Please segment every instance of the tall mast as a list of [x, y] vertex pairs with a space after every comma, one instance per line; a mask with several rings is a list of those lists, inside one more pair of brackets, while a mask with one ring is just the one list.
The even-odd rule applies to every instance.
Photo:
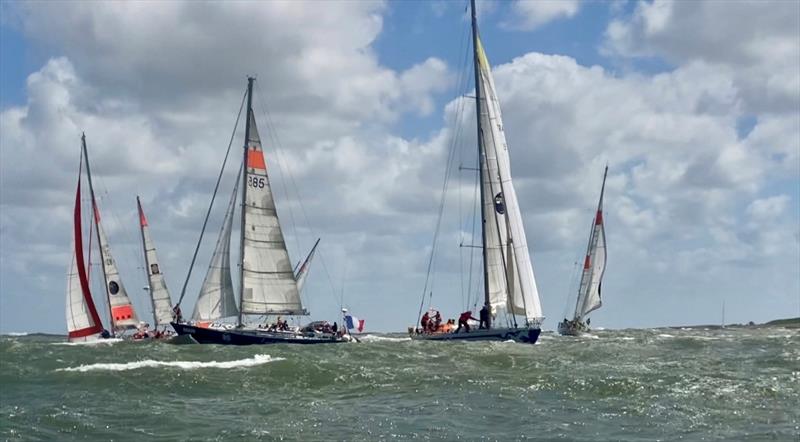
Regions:
[[143, 221], [145, 218], [138, 194], [136, 198], [139, 217], [140, 230], [142, 241], [145, 264], [145, 270], [148, 280], [148, 292], [151, 302], [154, 324], [158, 324], [158, 318], [157, 318], [155, 301], [153, 297], [152, 286], [150, 278], [150, 263], [148, 257], [148, 252], [145, 237]]
[[246, 179], [247, 173], [247, 166], [250, 132], [250, 126], [252, 107], [252, 93], [254, 78], [248, 76], [247, 106], [243, 155], [242, 180], [241, 205], [240, 246], [240, 282], [239, 305], [238, 326], [242, 325], [243, 314], [242, 310], [244, 290], [244, 252], [246, 199], [247, 187]]
[[[484, 198], [485, 191], [483, 178], [484, 160], [484, 149], [482, 137], [481, 117], [482, 107], [481, 103], [482, 97], [482, 93], [480, 85], [480, 73], [478, 57], [478, 39], [475, 0], [470, 0], [471, 10], [471, 22], [473, 46], [473, 57], [476, 105], [477, 135], [479, 171], [480, 176], [479, 180], [481, 216], [482, 221], [481, 226], [484, 285], [484, 291], [485, 305], [488, 306], [490, 302], [487, 253], [486, 244], [486, 218]], [[491, 327], [491, 314], [488, 314], [488, 327]]]
[[87, 176], [90, 192], [92, 204], [92, 218], [94, 223], [102, 269], [103, 273], [104, 289], [106, 296], [109, 311], [110, 329], [111, 337], [115, 336], [115, 331], [113, 314], [111, 306], [111, 302], [107, 276], [105, 266], [106, 259], [104, 254], [103, 247], [100, 238], [100, 230], [98, 217], [99, 213], [97, 206], [93, 185], [88, 155], [88, 151], [85, 139], [85, 133], [82, 133], [82, 149], [87, 172]]

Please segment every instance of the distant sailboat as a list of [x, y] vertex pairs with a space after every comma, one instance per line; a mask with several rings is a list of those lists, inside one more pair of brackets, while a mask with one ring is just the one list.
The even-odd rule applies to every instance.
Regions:
[[[281, 343], [313, 344], [346, 342], [350, 338], [346, 335], [312, 327], [296, 330], [288, 329], [284, 321], [280, 330], [245, 324], [246, 315], [268, 315], [305, 316], [310, 315], [301, 303], [300, 292], [308, 262], [313, 254], [313, 250], [298, 274], [293, 271], [277, 212], [260, 138], [252, 108], [253, 78], [248, 78], [248, 84], [244, 150], [242, 164], [217, 243], [193, 316], [193, 322], [171, 322], [178, 335], [191, 335], [197, 342], [239, 345]], [[241, 199], [240, 213], [239, 302], [237, 307], [234, 297], [230, 260], [230, 241], [237, 189]], [[211, 323], [216, 320], [232, 316], [237, 316], [236, 326]]]
[[90, 291], [87, 267], [84, 262], [80, 194], [80, 183], [83, 167], [85, 165], [92, 205], [92, 229], [95, 233], [102, 265], [103, 278], [108, 306], [111, 335], [138, 327], [139, 321], [132, 304], [122, 283], [116, 263], [111, 252], [110, 246], [101, 222], [100, 213], [95, 196], [85, 136], [81, 138], [82, 144], [81, 166], [79, 168], [79, 180], [74, 213], [74, 235], [73, 239], [74, 251], [68, 276], [67, 293], [67, 321], [70, 340], [90, 340], [108, 332], [104, 331]]
[[558, 324], [558, 332], [562, 335], [570, 335], [575, 336], [589, 329], [589, 321], [586, 315], [602, 306], [601, 291], [601, 285], [606, 266], [606, 242], [603, 217], [603, 197], [608, 168], [606, 165], [597, 210], [593, 221], [583, 267], [575, 309], [571, 320], [566, 319]]
[[155, 331], [157, 335], [166, 330], [172, 320], [172, 304], [169, 292], [158, 260], [154, 243], [151, 237], [149, 224], [143, 210], [139, 197], [137, 195], [137, 205], [142, 243], [144, 253], [145, 267], [148, 278], [148, 285], [147, 290], [150, 296]]
[[[486, 327], [469, 331], [457, 332], [449, 330], [422, 330], [415, 327], [410, 329], [412, 339], [429, 340], [511, 340], [532, 343], [537, 341], [543, 316], [520, 209], [512, 179], [508, 149], [506, 142], [499, 103], [489, 63], [478, 34], [475, 3], [471, 0], [471, 8], [476, 114], [477, 121], [481, 208], [484, 293], [485, 308], [482, 319]], [[496, 326], [501, 322], [496, 319], [501, 311], [506, 318], [506, 326]], [[523, 324], [517, 323], [517, 316], [522, 316]]]

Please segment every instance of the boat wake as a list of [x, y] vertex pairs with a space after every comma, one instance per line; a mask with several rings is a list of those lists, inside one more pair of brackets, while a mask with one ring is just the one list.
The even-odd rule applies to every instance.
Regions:
[[121, 371], [134, 370], [144, 368], [167, 367], [176, 368], [184, 370], [191, 370], [205, 368], [213, 368], [226, 369], [252, 367], [275, 361], [285, 360], [283, 358], [270, 356], [265, 354], [259, 354], [251, 358], [229, 361], [165, 361], [147, 360], [125, 363], [98, 363], [58, 369], [55, 371], [77, 372], [100, 371]]

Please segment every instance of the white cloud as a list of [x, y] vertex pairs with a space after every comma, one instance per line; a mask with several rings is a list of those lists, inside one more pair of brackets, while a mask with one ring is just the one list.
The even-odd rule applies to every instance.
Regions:
[[580, 2], [577, 0], [516, 0], [511, 7], [514, 18], [505, 24], [508, 28], [523, 30], [532, 30], [540, 27], [547, 23], [559, 19], [566, 18], [570, 18], [576, 15], [580, 8]]

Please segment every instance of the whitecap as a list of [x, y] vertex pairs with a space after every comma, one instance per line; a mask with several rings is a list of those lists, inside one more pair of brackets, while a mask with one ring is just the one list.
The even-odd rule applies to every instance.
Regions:
[[668, 334], [658, 334], [658, 337], [667, 338], [672, 338], [675, 336]]
[[106, 345], [110, 345], [124, 341], [120, 338], [110, 338], [108, 339], [101, 339], [90, 341], [68, 342], [61, 342], [51, 343], [51, 345], [70, 346], [85, 346]]
[[98, 363], [58, 369], [56, 371], [84, 372], [91, 371], [124, 371], [145, 368], [167, 367], [176, 368], [184, 370], [191, 370], [203, 368], [218, 368], [225, 369], [251, 367], [260, 365], [275, 361], [285, 360], [284, 358], [276, 357], [274, 358], [269, 355], [263, 354], [258, 354], [251, 358], [229, 361], [166, 361], [146, 360], [124, 363]]
[[402, 342], [411, 341], [411, 337], [393, 337], [374, 335], [369, 335], [369, 334], [358, 338], [364, 342]]
[[581, 338], [592, 339], [600, 339], [599, 336], [587, 333], [584, 333], [580, 335]]
[[7, 336], [16, 337], [26, 336], [30, 333], [26, 332], [10, 332], [6, 334]]

